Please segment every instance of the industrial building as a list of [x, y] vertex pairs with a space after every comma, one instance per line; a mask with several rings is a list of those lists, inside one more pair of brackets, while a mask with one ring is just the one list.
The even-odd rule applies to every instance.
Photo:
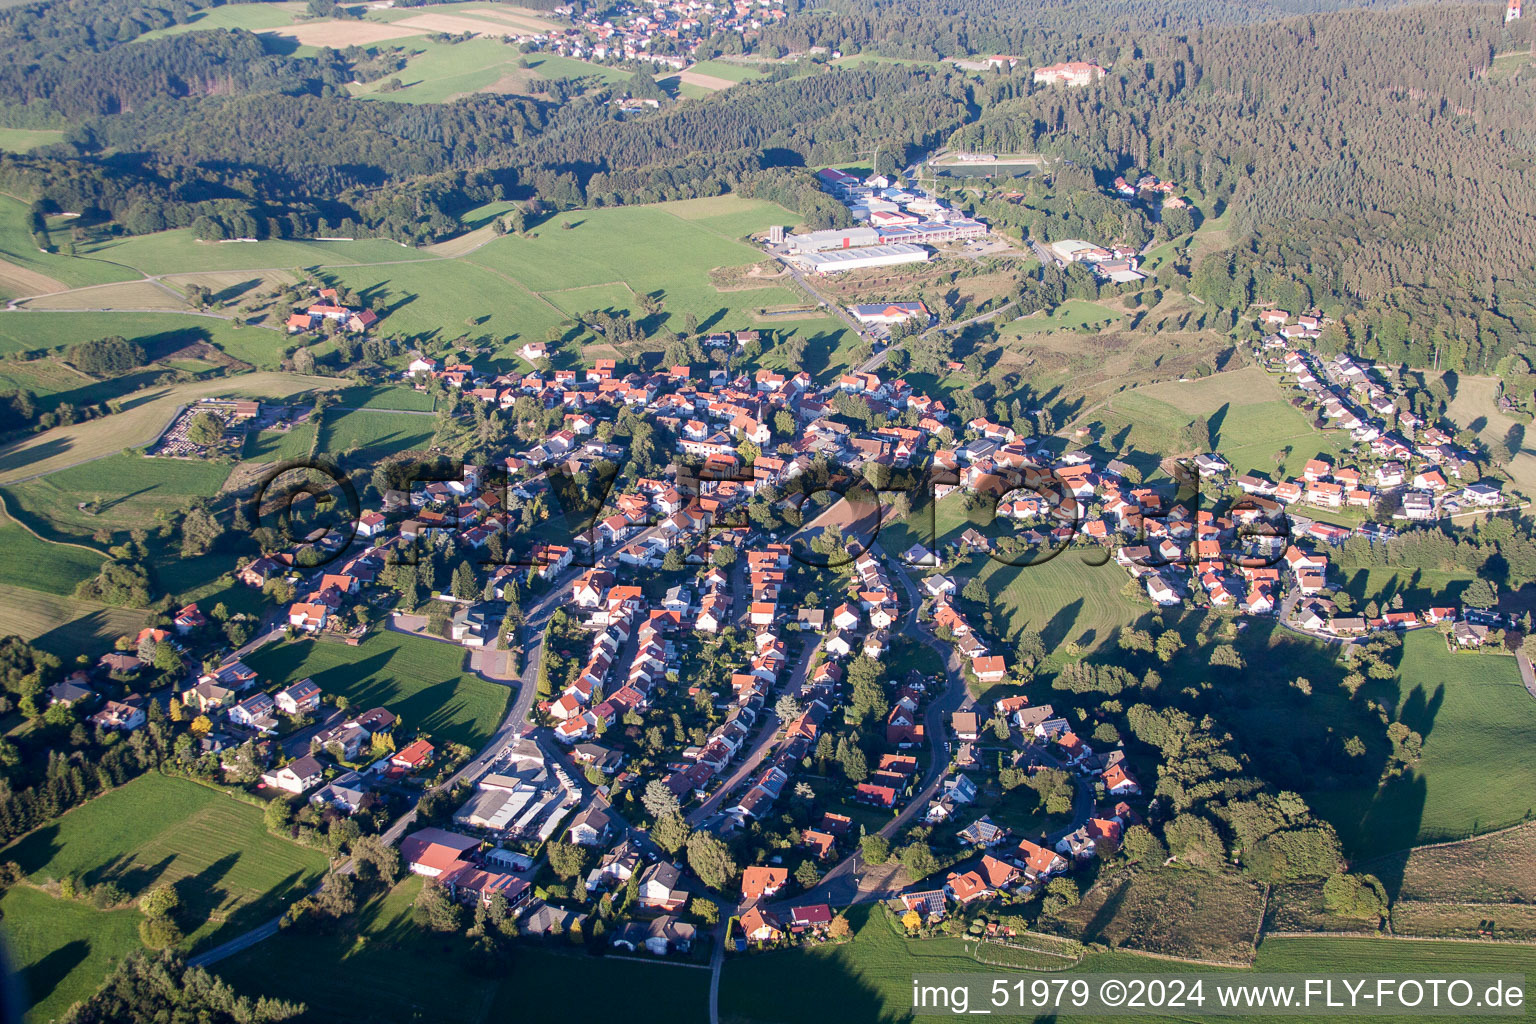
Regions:
[[788, 235], [785, 240], [793, 253], [812, 253], [835, 249], [843, 249], [880, 244], [880, 234], [874, 227], [860, 226], [847, 228], [827, 229]]
[[929, 318], [929, 311], [922, 301], [898, 301], [887, 303], [863, 304], [850, 307], [850, 311], [860, 322], [870, 324], [892, 324], [916, 317]]
[[929, 251], [920, 246], [908, 243], [899, 243], [888, 245], [872, 245], [855, 249], [810, 252], [788, 258], [802, 268], [822, 275], [863, 268], [891, 266], [910, 263], [926, 262], [929, 258]]

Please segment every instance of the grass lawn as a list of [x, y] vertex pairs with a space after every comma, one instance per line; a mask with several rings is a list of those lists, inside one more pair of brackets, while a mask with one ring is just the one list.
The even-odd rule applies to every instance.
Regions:
[[423, 450], [429, 447], [435, 431], [434, 416], [367, 409], [342, 412], [327, 412], [318, 451], [336, 458], [349, 451], [349, 465], [365, 465], [408, 450]]
[[29, 1021], [57, 1020], [69, 1006], [91, 995], [126, 955], [143, 947], [136, 932], [141, 914], [133, 908], [102, 912], [83, 901], [66, 901], [29, 886], [15, 886], [0, 899], [0, 933], [4, 936], [12, 966], [19, 971]]
[[54, 428], [0, 448], [0, 485], [55, 472], [123, 451], [130, 447], [147, 444], [161, 433], [178, 407], [205, 396], [245, 396], [259, 398], [280, 398], [315, 389], [330, 390], [335, 386], [335, 379], [274, 372], [258, 372], [230, 378], [205, 379], [161, 387], [150, 387], [120, 399], [121, 412], [74, 425]]
[[1418, 630], [1405, 637], [1398, 679], [1386, 682], [1381, 696], [1402, 707], [1401, 719], [1424, 737], [1423, 756], [1410, 772], [1382, 787], [1339, 789], [1307, 795], [1310, 803], [1336, 825], [1349, 856], [1373, 856], [1421, 843], [1461, 838], [1510, 825], [1529, 817], [1536, 806], [1536, 764], [1511, 752], [1525, 749], [1536, 726], [1536, 703], [1524, 690], [1514, 657], [1498, 654], [1451, 654], [1438, 630]]
[[768, 72], [771, 65], [759, 64], [742, 64], [716, 59], [703, 61], [691, 66], [688, 70], [738, 83], [762, 79]]
[[413, 875], [360, 911], [354, 935], [341, 937], [285, 932], [218, 965], [215, 972], [242, 992], [305, 1002], [309, 1008], [302, 1021], [368, 1020], [386, 1024], [427, 1021], [455, 1024], [518, 1020], [603, 1024], [614, 1019], [614, 1002], [608, 998], [573, 998], [573, 992], [623, 992], [623, 1019], [638, 1024], [665, 1024], [706, 1019], [709, 972], [661, 963], [589, 957], [554, 944], [549, 949], [519, 945], [504, 973], [493, 979], [465, 971], [465, 942], [459, 936], [430, 936], [411, 923], [411, 904], [424, 882]]
[[81, 652], [107, 653], [118, 636], [136, 634], [147, 622], [147, 611], [117, 608], [9, 585], [0, 585], [0, 636], [17, 634], [69, 662]]
[[466, 651], [457, 645], [386, 631], [376, 631], [354, 648], [338, 641], [305, 640], [268, 644], [245, 659], [266, 684], [287, 685], [309, 675], [326, 693], [345, 696], [355, 708], [385, 706], [399, 716], [408, 732], [419, 728], [440, 742], [452, 741], [478, 748], [499, 724], [510, 699], [510, 689], [465, 671]]
[[1011, 339], [1048, 331], [1071, 330], [1088, 327], [1101, 328], [1122, 319], [1123, 315], [1105, 306], [1087, 300], [1069, 299], [1045, 315], [1036, 315], [1020, 318], [1010, 322], [1000, 331], [1001, 339], [1005, 344]]
[[300, 459], [307, 456], [317, 428], [312, 424], [306, 423], [285, 431], [273, 430], [263, 430], [253, 435], [248, 435], [243, 454], [243, 460], [250, 462], [273, 463]]
[[[1467, 375], [1459, 378], [1453, 398], [1448, 409], [1449, 416], [1460, 426], [1476, 431], [1485, 442], [1501, 441], [1516, 424], [1523, 422], [1500, 411], [1496, 405], [1499, 383], [1498, 378]], [[1536, 437], [1526, 425], [1520, 448], [1505, 469], [1515, 485], [1528, 494], [1536, 494]]]
[[[204, 341], [234, 357], [257, 366], [276, 365], [290, 344], [285, 334], [254, 327], [238, 328], [226, 320], [172, 313], [38, 311], [0, 315], [0, 354], [13, 351], [59, 350], [82, 341], [119, 334], [144, 346], [149, 354], [166, 354]], [[13, 373], [10, 366], [0, 366], [0, 372]], [[94, 399], [68, 398], [78, 404]]]

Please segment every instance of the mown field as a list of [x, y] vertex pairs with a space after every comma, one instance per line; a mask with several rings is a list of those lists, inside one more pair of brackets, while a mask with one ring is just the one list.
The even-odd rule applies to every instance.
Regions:
[[186, 23], [152, 31], [137, 37], [135, 41], [139, 42], [187, 32], [220, 29], [243, 29], [255, 31], [289, 25], [306, 13], [308, 5], [298, 2], [264, 2], [252, 4], [228, 4], [191, 13]]
[[[34, 480], [5, 487], [2, 493], [14, 516], [48, 538], [54, 533], [88, 538], [99, 529], [118, 530], [154, 526], [154, 511], [188, 505], [193, 499], [216, 496], [230, 472], [229, 464], [203, 461], [146, 457], [138, 454], [120, 453], [80, 466], [62, 470]], [[95, 500], [101, 502], [100, 511], [93, 515], [78, 509], [78, 504]]]
[[[111, 880], [133, 897], [159, 883], [174, 884], [182, 901], [177, 916], [193, 948], [222, 941], [278, 914], [286, 901], [309, 889], [325, 870], [325, 856], [267, 833], [260, 809], [192, 782], [152, 774], [141, 777], [78, 808], [0, 851], [0, 858], [16, 862], [35, 886], [71, 876], [90, 886]], [[136, 910], [106, 914], [32, 891], [21, 898], [26, 906], [19, 921], [7, 912], [2, 926], [8, 935], [17, 927], [33, 957], [22, 969], [56, 978], [54, 990], [65, 1004], [95, 988], [102, 979], [100, 957], [90, 957], [91, 936], [100, 930], [109, 957], [127, 951], [117, 944], [126, 917], [136, 927]], [[54, 993], [33, 991], [36, 1000]]]
[[39, 250], [30, 226], [28, 205], [8, 196], [0, 196], [0, 262], [0, 297], [11, 298], [66, 288], [129, 280], [138, 276], [132, 270], [97, 261], [75, 259]]
[[396, 242], [379, 239], [360, 239], [352, 241], [311, 241], [280, 239], [245, 241], [202, 242], [195, 239], [190, 229], [174, 229], [150, 234], [106, 239], [79, 247], [78, 255], [120, 264], [151, 275], [224, 271], [287, 270], [300, 267], [430, 259], [427, 254]]
[[0, 448], [0, 486], [47, 474], [151, 442], [164, 430], [178, 407], [205, 396], [243, 396], [261, 398], [282, 398], [313, 389], [330, 390], [335, 386], [335, 379], [274, 372], [259, 372], [232, 378], [208, 379], [145, 389], [120, 399], [122, 412], [65, 427], [56, 427]]
[[108, 650], [119, 636], [136, 634], [148, 622], [146, 611], [111, 607], [12, 585], [0, 585], [0, 636], [16, 634], [70, 662], [78, 653]]
[[309, 676], [327, 693], [346, 697], [354, 708], [384, 706], [399, 716], [407, 733], [420, 729], [439, 742], [454, 741], [478, 748], [500, 723], [510, 697], [510, 689], [465, 671], [466, 649], [455, 645], [388, 631], [376, 631], [355, 647], [329, 640], [303, 640], [265, 645], [245, 659], [267, 685], [285, 685]]
[[710, 973], [696, 968], [612, 958], [590, 958], [557, 942], [549, 947], [518, 946], [505, 969], [492, 976], [466, 970], [466, 942], [456, 936], [434, 937], [414, 927], [410, 907], [423, 882], [413, 875], [359, 912], [355, 928], [338, 937], [285, 932], [218, 965], [215, 972], [242, 992], [305, 1002], [309, 1006], [302, 1023], [365, 1019], [383, 1024], [411, 1024], [422, 1021], [463, 1024], [503, 1020], [558, 1020], [581, 1024], [604, 1024], [614, 1019], [614, 998], [623, 998], [623, 1020], [646, 1024], [706, 1020]]
[[327, 411], [323, 425], [318, 452], [336, 457], [346, 456], [350, 465], [367, 465], [406, 451], [427, 449], [435, 432], [435, 418], [429, 415], [368, 409], [339, 412]]
[[126, 955], [143, 948], [136, 930], [142, 915], [132, 907], [103, 913], [84, 901], [65, 901], [29, 885], [11, 887], [0, 899], [0, 935], [4, 935], [11, 964], [18, 972], [29, 1023], [57, 1020], [72, 1004], [91, 995]]
[[62, 596], [72, 595], [77, 584], [98, 574], [105, 559], [104, 555], [86, 547], [43, 540], [11, 518], [0, 504], [0, 586], [28, 588]]
[[1336, 825], [1348, 853], [1354, 856], [1380, 855], [1419, 843], [1456, 839], [1518, 823], [1536, 812], [1536, 767], [1522, 754], [1536, 725], [1536, 703], [1524, 689], [1514, 657], [1497, 654], [1451, 654], [1437, 630], [1419, 630], [1406, 637], [1398, 676], [1383, 691], [1401, 709], [1402, 720], [1424, 736], [1422, 759], [1407, 774], [1380, 787], [1346, 789], [1308, 794], [1309, 802]]
[[[170, 313], [36, 311], [0, 314], [0, 354], [13, 351], [57, 351], [83, 341], [118, 335], [141, 344], [150, 355], [169, 353], [199, 343], [211, 344], [237, 359], [259, 366], [275, 366], [290, 343], [284, 334], [255, 327], [238, 328], [225, 319]], [[0, 364], [0, 373], [7, 375], [23, 371], [30, 363]], [[78, 404], [99, 399], [68, 398]]]
[[[571, 79], [590, 78], [607, 85], [622, 85], [630, 79], [631, 72], [550, 54], [525, 54], [498, 38], [486, 36], [448, 44], [425, 37], [404, 39], [395, 42], [412, 54], [403, 69], [390, 77], [349, 87], [355, 96], [382, 101], [412, 103], [443, 103], [477, 92], [530, 92], [530, 83], [542, 79]], [[403, 87], [389, 91], [383, 88], [392, 79], [398, 79]]]

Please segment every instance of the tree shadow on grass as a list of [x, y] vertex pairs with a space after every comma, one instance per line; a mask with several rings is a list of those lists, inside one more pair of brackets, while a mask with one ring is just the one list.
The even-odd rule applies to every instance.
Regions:
[[29, 1004], [41, 999], [58, 989], [70, 973], [84, 961], [91, 951], [90, 943], [83, 939], [76, 939], [50, 952], [39, 961], [25, 969], [23, 977]]

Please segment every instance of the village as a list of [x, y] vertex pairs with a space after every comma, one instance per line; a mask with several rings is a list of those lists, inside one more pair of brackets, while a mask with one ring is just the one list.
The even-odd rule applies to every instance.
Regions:
[[[482, 377], [472, 367], [414, 358], [405, 377], [505, 409], [526, 396], [563, 413], [564, 426], [502, 461], [386, 495], [355, 521], [355, 536], [321, 541], [329, 565], [279, 550], [241, 563], [237, 578], [251, 588], [287, 587], [294, 600], [254, 645], [308, 635], [351, 644], [379, 627], [415, 633], [469, 651], [517, 651], [524, 664], [508, 726], [479, 754], [400, 723], [391, 709], [338, 707], [308, 678], [284, 686], [258, 678], [237, 655], [207, 669], [176, 698], [206, 751], [255, 764], [251, 785], [300, 801], [300, 821], [365, 813], [400, 849], [406, 866], [463, 903], [496, 903], [532, 935], [604, 925], [613, 946], [689, 956], [700, 930], [726, 918], [733, 949], [832, 937], [838, 912], [879, 865], [879, 850], [917, 827], [942, 859], [942, 870], [907, 890], [881, 891], [913, 932], [939, 926], [948, 915], [1038, 898], [1076, 865], [1110, 854], [1149, 810], [1138, 779], [1159, 771], [1078, 734], [1083, 724], [1015, 691], [1021, 674], [1003, 645], [959, 610], [956, 559], [975, 553], [1013, 561], [1078, 545], [1105, 550], [1157, 606], [1206, 607], [1234, 617], [1279, 616], [1288, 629], [1344, 640], [1377, 631], [1441, 627], [1452, 649], [1476, 648], [1497, 636], [1497, 614], [1447, 605], [1351, 614], [1331, 577], [1328, 550], [1350, 536], [1386, 538], [1386, 525], [1338, 526], [1298, 514], [1360, 507], [1411, 523], [1505, 502], [1497, 487], [1452, 484], [1465, 457], [1445, 435], [1395, 407], [1384, 384], [1345, 356], [1322, 362], [1297, 347], [1324, 326], [1316, 315], [1264, 311], [1263, 356], [1330, 422], [1352, 433], [1357, 459], [1311, 458], [1297, 480], [1235, 474], [1219, 453], [1200, 453], [1163, 484], [1133, 482], [1123, 464], [1029, 438], [982, 417], [963, 423], [939, 400], [873, 372], [852, 372], [819, 389], [807, 374], [698, 372], [689, 365], [622, 374], [612, 359], [581, 369]], [[787, 510], [794, 489], [835, 467], [859, 476], [932, 464], [932, 502], [990, 501], [991, 521], [889, 553], [834, 501]], [[515, 506], [551, 498], [554, 480], [625, 456], [598, 428], [625, 410], [641, 413], [673, 439], [672, 465], [607, 495], [584, 529], [559, 540], [514, 536]], [[393, 567], [445, 546], [478, 557], [485, 574], [427, 600], [427, 614], [387, 613]], [[96, 667], [123, 687], [168, 644], [191, 653], [208, 618], [194, 603]], [[733, 838], [753, 852], [736, 899], [723, 901], [683, 865], [701, 836]], [[1047, 832], [1013, 819], [1001, 779], [1056, 789], [1059, 817]], [[133, 732], [147, 721], [143, 696], [107, 699], [90, 721], [104, 730]], [[93, 675], [81, 670], [48, 696], [68, 704], [94, 700]], [[851, 396], [888, 418], [869, 430], [850, 425], [838, 409]], [[908, 303], [865, 311], [871, 319], [922, 316], [927, 310]], [[753, 332], [724, 332], [705, 343], [737, 347]]]

